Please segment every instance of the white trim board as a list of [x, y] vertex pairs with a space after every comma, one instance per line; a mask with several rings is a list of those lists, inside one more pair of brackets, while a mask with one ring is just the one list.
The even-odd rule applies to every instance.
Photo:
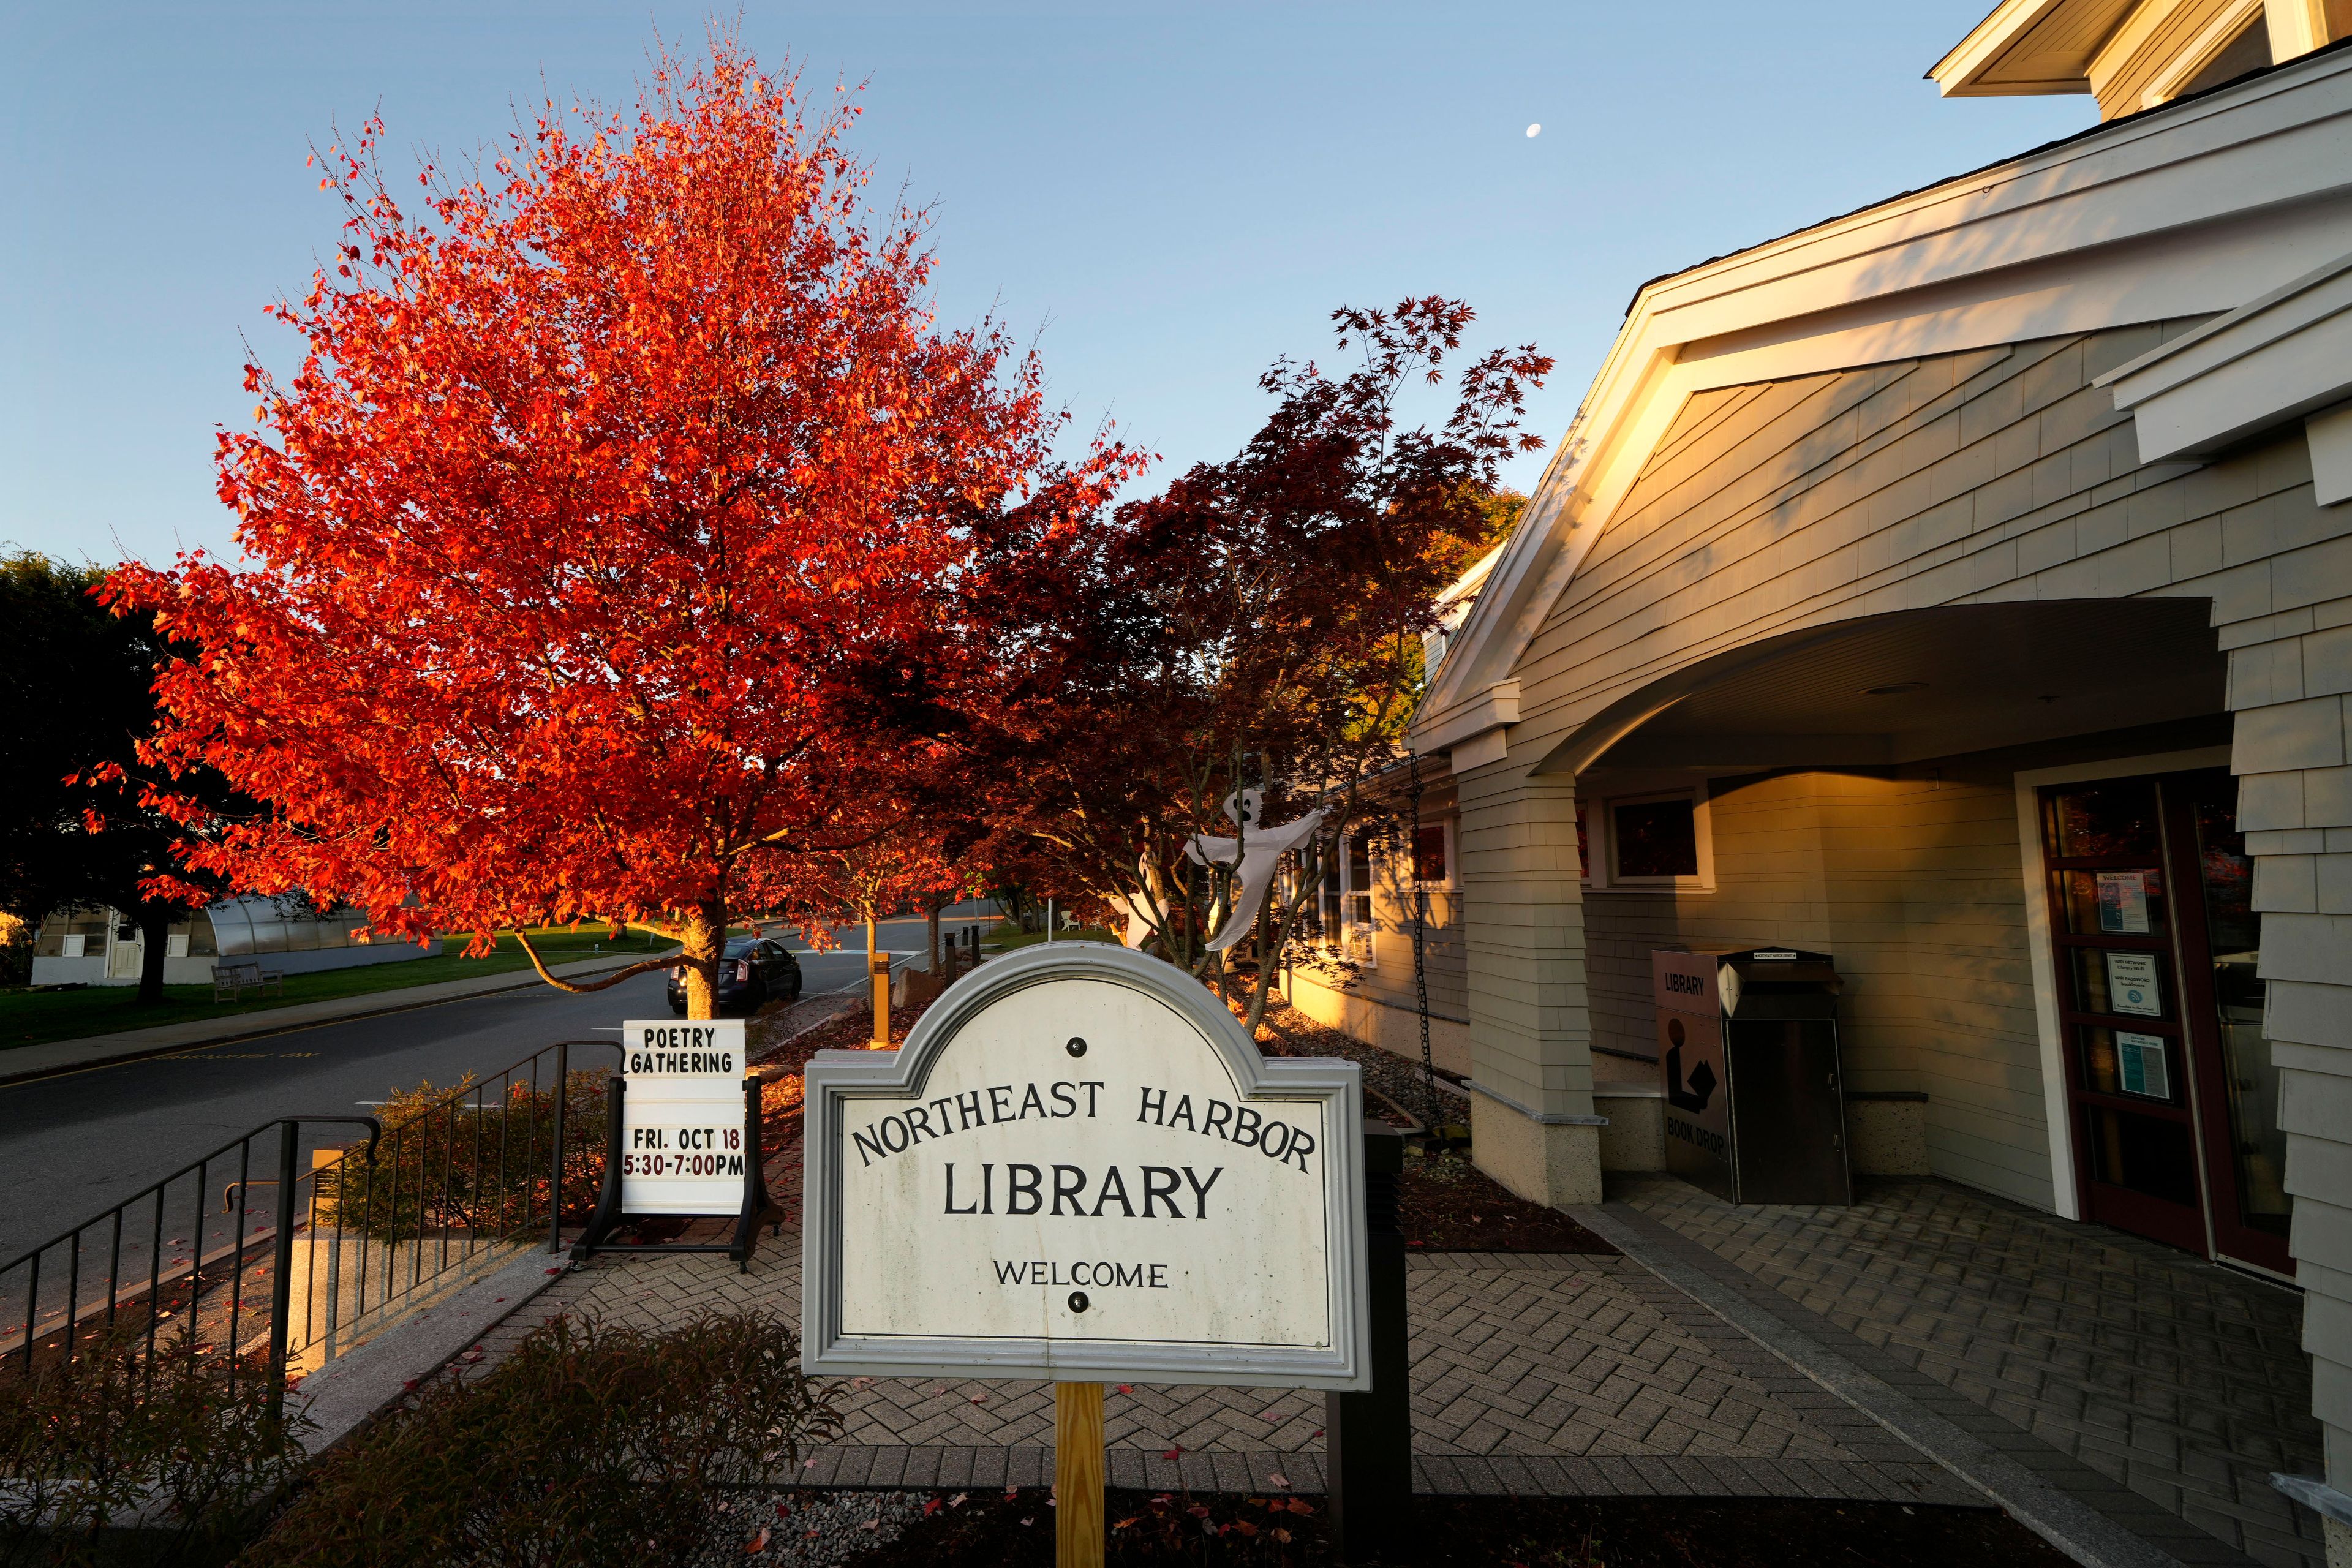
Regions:
[[2045, 786], [2230, 765], [2231, 747], [2220, 746], [2019, 772], [2013, 774], [2024, 894], [2024, 905], [2050, 1150], [2054, 1212], [2068, 1220], [2081, 1220], [2072, 1146], [2072, 1129], [2048, 906], [2047, 876], [2038, 805], [2038, 790]]

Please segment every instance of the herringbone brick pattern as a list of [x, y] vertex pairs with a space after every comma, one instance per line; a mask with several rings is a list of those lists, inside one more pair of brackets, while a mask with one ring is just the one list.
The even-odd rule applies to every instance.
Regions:
[[[1565, 1255], [1454, 1254], [1412, 1257], [1409, 1279], [1416, 1437], [1422, 1484], [1438, 1490], [1778, 1495], [1974, 1500], [1916, 1453], [1626, 1258]], [[806, 1479], [828, 1485], [986, 1485], [1031, 1475], [1051, 1450], [1053, 1417], [1050, 1385], [1029, 1380], [851, 1379], [835, 1387], [846, 1430]], [[1324, 1396], [1305, 1391], [1133, 1384], [1107, 1391], [1106, 1434], [1114, 1470], [1142, 1484], [1323, 1487]], [[800, 1305], [796, 1237], [767, 1239], [749, 1276], [717, 1256], [607, 1254], [556, 1284], [484, 1342], [493, 1357], [557, 1312], [654, 1328], [701, 1309], [758, 1308], [796, 1320]]]
[[1860, 1339], [2265, 1564], [2315, 1568], [2326, 1557], [2316, 1521], [2269, 1486], [2270, 1473], [2321, 1470], [2320, 1430], [2310, 1415], [2311, 1363], [2300, 1347], [2300, 1300], [2294, 1292], [2098, 1226], [2078, 1225], [1934, 1180], [1865, 1182], [1853, 1206], [1728, 1205], [1677, 1180], [1614, 1177], [1611, 1192]]
[[1410, 1279], [1417, 1444], [1423, 1452], [1575, 1456], [1706, 1455], [1836, 1461], [1915, 1458], [1870, 1422], [1705, 1312], [1629, 1258], [1574, 1258], [1572, 1268], [1527, 1268], [1503, 1258], [1484, 1259], [1484, 1267], [1417, 1268]]

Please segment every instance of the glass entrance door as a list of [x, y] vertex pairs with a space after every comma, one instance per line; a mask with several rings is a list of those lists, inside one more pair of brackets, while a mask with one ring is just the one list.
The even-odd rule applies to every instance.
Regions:
[[2287, 1273], [2282, 1135], [2276, 1129], [2276, 1075], [2260, 1033], [2262, 1004], [2248, 863], [2234, 821], [2234, 782], [2224, 771], [2047, 787], [2041, 799], [2061, 1015], [2075, 1132], [2078, 1189], [2084, 1215], [2204, 1255], [2217, 1254]]
[[[2258, 973], [2258, 921], [2251, 907], [2252, 867], [2235, 822], [2236, 780], [2219, 771], [2159, 780], [2166, 808], [2166, 838], [2194, 861], [2198, 898], [2180, 910], [2185, 990], [2197, 1051], [2199, 1109], [2207, 1166], [2209, 1218], [2215, 1254], [2289, 1275], [2294, 1270], [2287, 1248], [2289, 1203], [2284, 1185], [2286, 1138], [2279, 1124], [2279, 1077], [2262, 1031], [2264, 986]], [[2189, 952], [2201, 952], [2203, 963], [2190, 965]]]

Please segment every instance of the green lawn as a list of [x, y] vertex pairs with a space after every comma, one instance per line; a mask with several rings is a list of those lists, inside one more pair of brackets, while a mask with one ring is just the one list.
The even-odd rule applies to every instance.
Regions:
[[[515, 941], [503, 935], [497, 949], [485, 959], [458, 957], [469, 938], [465, 932], [446, 934], [441, 956], [288, 976], [282, 996], [246, 991], [240, 1002], [214, 1002], [211, 985], [167, 985], [162, 1004], [148, 1008], [137, 1005], [134, 987], [92, 987], [76, 990], [0, 989], [0, 1053], [13, 1047], [189, 1021], [528, 969], [529, 962]], [[572, 931], [531, 931], [532, 942], [550, 963], [579, 962], [605, 952], [650, 953], [667, 950], [675, 944], [630, 931], [614, 943], [601, 926]], [[268, 968], [273, 961], [266, 955], [259, 961]]]
[[[1041, 943], [1046, 940], [1044, 932], [1023, 932], [1013, 922], [1007, 921], [982, 932], [981, 942], [983, 947], [1007, 951]], [[1117, 942], [1119, 938], [1106, 928], [1083, 927], [1066, 928], [1055, 935], [1055, 941], [1084, 941]]]

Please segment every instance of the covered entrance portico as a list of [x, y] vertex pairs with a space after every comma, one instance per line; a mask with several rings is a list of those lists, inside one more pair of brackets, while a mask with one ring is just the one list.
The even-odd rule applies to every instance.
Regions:
[[1597, 1093], [1655, 1075], [1645, 973], [1652, 947], [1772, 944], [1832, 952], [1845, 978], [1843, 1022], [1854, 1158], [1861, 1170], [1938, 1172], [2071, 1218], [2093, 1218], [2193, 1253], [2291, 1276], [2275, 1073], [2260, 1034], [2262, 994], [2250, 871], [2228, 769], [2225, 663], [2201, 598], [2078, 600], [1936, 606], [1811, 627], [1714, 655], [1637, 688], [1563, 737], [1535, 771], [1575, 777]]

